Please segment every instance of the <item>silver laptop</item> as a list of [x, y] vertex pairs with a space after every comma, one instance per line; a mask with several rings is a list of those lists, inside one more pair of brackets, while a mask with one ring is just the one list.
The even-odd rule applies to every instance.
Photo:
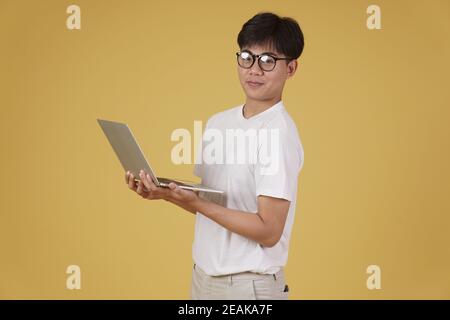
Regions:
[[163, 187], [168, 187], [169, 183], [172, 182], [176, 183], [181, 188], [196, 191], [219, 193], [225, 193], [222, 191], [207, 187], [200, 184], [196, 184], [178, 180], [157, 177], [155, 173], [150, 166], [137, 142], [127, 124], [105, 120], [97, 119], [103, 131], [120, 161], [125, 171], [130, 171], [136, 177], [134, 181], [140, 181], [139, 176], [139, 172], [141, 169], [148, 173], [156, 186]]

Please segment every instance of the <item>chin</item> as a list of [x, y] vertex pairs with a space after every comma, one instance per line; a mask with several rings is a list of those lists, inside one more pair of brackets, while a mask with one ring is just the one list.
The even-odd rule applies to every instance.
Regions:
[[246, 92], [246, 96], [249, 98], [253, 99], [254, 100], [263, 100], [264, 98], [265, 97], [261, 94], [257, 94], [250, 92]]

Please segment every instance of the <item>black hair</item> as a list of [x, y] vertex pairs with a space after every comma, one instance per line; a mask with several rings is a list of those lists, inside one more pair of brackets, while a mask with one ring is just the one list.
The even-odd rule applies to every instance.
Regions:
[[294, 59], [299, 58], [303, 51], [304, 45], [304, 39], [302, 31], [298, 23], [293, 19], [289, 17], [282, 17], [270, 12], [262, 12], [255, 15], [243, 25], [241, 30], [238, 35], [237, 40], [239, 46], [241, 50], [245, 47], [249, 47], [253, 45], [266, 45], [289, 58]]

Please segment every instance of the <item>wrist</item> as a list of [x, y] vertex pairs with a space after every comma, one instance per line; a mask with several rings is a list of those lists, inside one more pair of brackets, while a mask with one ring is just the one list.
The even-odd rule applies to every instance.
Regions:
[[164, 201], [173, 202], [170, 200], [172, 200], [170, 196], [167, 194], [163, 194], [161, 197], [161, 199], [166, 200]]
[[201, 199], [198, 195], [198, 197], [190, 203], [190, 206], [196, 210], [196, 211], [200, 211], [202, 206], [205, 202], [205, 201], [202, 197]]

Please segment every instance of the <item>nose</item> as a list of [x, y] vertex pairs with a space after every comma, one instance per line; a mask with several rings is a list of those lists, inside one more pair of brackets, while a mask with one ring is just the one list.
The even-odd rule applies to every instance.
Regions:
[[261, 69], [259, 65], [259, 64], [257, 59], [253, 64], [251, 68], [249, 70], [251, 75], [261, 75], [263, 74], [263, 70]]

